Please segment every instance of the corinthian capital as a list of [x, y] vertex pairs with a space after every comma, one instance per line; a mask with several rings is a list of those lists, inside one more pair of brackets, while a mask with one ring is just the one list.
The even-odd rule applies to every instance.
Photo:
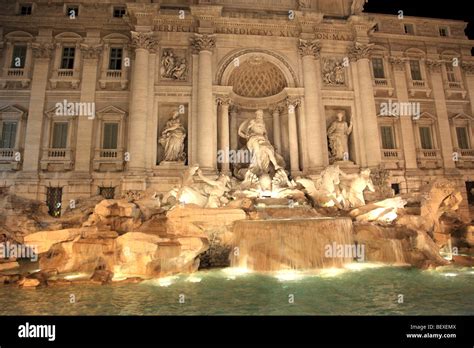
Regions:
[[51, 58], [51, 55], [54, 47], [53, 44], [49, 43], [33, 43], [32, 45], [32, 49], [34, 58]]
[[401, 71], [405, 70], [406, 62], [404, 58], [400, 57], [390, 57], [389, 60], [392, 65], [394, 69], [394, 70]]
[[151, 50], [155, 49], [158, 43], [157, 39], [154, 36], [152, 31], [148, 32], [137, 32], [133, 31], [131, 32], [132, 40], [131, 45], [136, 49], [140, 49], [138, 48], [144, 49]]
[[319, 41], [315, 40], [306, 40], [300, 39], [298, 48], [299, 52], [302, 57], [306, 56], [311, 55], [318, 59], [320, 58], [321, 45]]
[[81, 44], [80, 48], [84, 59], [98, 59], [103, 49], [103, 45], [102, 44], [96, 45], [91, 45]]
[[221, 106], [231, 106], [233, 103], [231, 99], [227, 96], [218, 96], [216, 99], [217, 104]]
[[464, 70], [466, 74], [470, 75], [474, 75], [474, 61], [463, 61], [461, 67], [462, 65], [462, 69]]
[[443, 62], [439, 60], [432, 60], [430, 59], [426, 61], [426, 64], [430, 72], [441, 72], [442, 70], [442, 68]]
[[366, 58], [369, 58], [370, 53], [373, 47], [373, 44], [363, 44], [356, 42], [349, 47], [348, 51], [348, 55], [350, 59], [350, 60], [355, 61]]
[[195, 34], [194, 38], [191, 38], [191, 45], [193, 48], [195, 52], [206, 51], [212, 51], [215, 46], [216, 40], [216, 39], [215, 35], [199, 34]]

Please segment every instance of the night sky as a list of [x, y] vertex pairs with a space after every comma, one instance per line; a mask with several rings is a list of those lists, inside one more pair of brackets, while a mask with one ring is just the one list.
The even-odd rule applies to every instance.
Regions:
[[463, 20], [470, 23], [467, 29], [467, 34], [472, 41], [474, 38], [474, 12], [473, 8], [474, 2], [471, 0], [453, 0], [441, 1], [411, 0], [371, 0], [364, 6], [364, 12], [382, 13], [398, 15], [398, 10], [403, 10], [406, 16], [413, 16], [439, 18], [443, 18], [459, 20]]

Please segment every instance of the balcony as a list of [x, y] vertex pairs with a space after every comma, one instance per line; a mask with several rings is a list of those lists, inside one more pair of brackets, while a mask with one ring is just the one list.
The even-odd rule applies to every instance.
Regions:
[[384, 160], [384, 166], [388, 169], [390, 169], [395, 170], [404, 168], [404, 161], [403, 154], [402, 150], [398, 149], [382, 149], [381, 151], [382, 157], [383, 162]]
[[72, 170], [74, 162], [73, 157], [73, 150], [70, 148], [44, 148], [43, 150], [41, 162], [41, 169], [45, 171], [65, 171]]
[[101, 77], [99, 81], [99, 85], [101, 89], [103, 89], [107, 88], [107, 85], [114, 86], [119, 86], [123, 90], [127, 89], [128, 83], [128, 81], [127, 70], [106, 70], [102, 72]]
[[93, 169], [96, 171], [122, 171], [124, 168], [124, 149], [95, 149], [93, 164]]
[[19, 84], [23, 88], [27, 88], [31, 81], [29, 71], [25, 68], [3, 68], [3, 75], [0, 79], [0, 86], [5, 89], [9, 83], [15, 84]]
[[447, 81], [445, 84], [445, 90], [447, 98], [453, 98], [460, 97], [461, 99], [465, 99], [467, 94], [467, 92], [464, 88], [463, 83], [459, 81]]
[[458, 160], [454, 163], [456, 163], [456, 167], [462, 169], [470, 169], [474, 168], [474, 149], [462, 149], [456, 148], [455, 147], [454, 152], [458, 154]]
[[50, 80], [51, 87], [56, 90], [58, 84], [69, 85], [71, 88], [76, 89], [78, 88], [80, 82], [79, 71], [75, 69], [58, 69], [53, 71], [52, 76]]
[[418, 94], [422, 94], [426, 96], [428, 99], [431, 95], [432, 90], [431, 90], [425, 80], [409, 80], [408, 85], [408, 89], [411, 97], [415, 97], [417, 93]]
[[442, 168], [442, 165], [441, 150], [437, 149], [418, 149], [417, 152], [417, 157], [418, 167], [422, 169], [435, 169]]
[[382, 78], [374, 78], [373, 80], [374, 94], [376, 96], [385, 93], [390, 97], [394, 96], [393, 95], [394, 89], [393, 87], [390, 79]]
[[21, 153], [19, 149], [5, 148], [0, 148], [0, 170], [19, 170], [21, 166], [21, 157], [22, 159]]

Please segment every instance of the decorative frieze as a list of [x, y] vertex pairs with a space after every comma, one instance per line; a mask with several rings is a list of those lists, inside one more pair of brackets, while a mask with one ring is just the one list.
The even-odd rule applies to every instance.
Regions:
[[322, 75], [323, 83], [328, 86], [346, 86], [346, 76], [344, 63], [343, 59], [337, 58], [323, 58], [322, 71]]
[[188, 72], [189, 68], [186, 56], [187, 56], [186, 50], [178, 50], [170, 48], [166, 48], [162, 50], [161, 58], [160, 71], [160, 77], [165, 80], [186, 81], [188, 76]]

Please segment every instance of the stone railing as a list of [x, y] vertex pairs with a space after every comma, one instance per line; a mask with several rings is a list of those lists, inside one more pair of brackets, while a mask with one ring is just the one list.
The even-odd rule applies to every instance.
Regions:
[[7, 70], [7, 76], [21, 77], [24, 76], [25, 71], [24, 70], [23, 68], [11, 68]]
[[[41, 165], [42, 170], [51, 170], [56, 171], [71, 170], [73, 166], [73, 160], [74, 154], [73, 149], [69, 148], [43, 148], [42, 154]], [[52, 170], [50, 167], [51, 165], [55, 167]]]
[[99, 149], [95, 149], [93, 164], [94, 170], [99, 171], [119, 171], [123, 170], [124, 158], [124, 149]]
[[9, 161], [7, 162], [14, 160], [15, 152], [16, 154], [17, 150], [9, 148], [0, 148], [0, 161]]
[[422, 92], [420, 93], [426, 94], [426, 97], [430, 97], [431, 93], [431, 90], [428, 85], [426, 81], [422, 80], [412, 80], [410, 79], [408, 83], [409, 87], [409, 92], [412, 97], [414, 97], [417, 92]]
[[401, 153], [402, 155], [402, 151], [398, 149], [382, 149], [382, 155], [383, 159], [388, 160], [392, 160], [390, 159], [397, 160], [398, 160], [402, 158]]
[[9, 81], [14, 82], [18, 82], [22, 84], [20, 85], [24, 88], [28, 87], [29, 84], [31, 80], [30, 79], [30, 74], [29, 69], [25, 68], [4, 68], [3, 71], [3, 75], [0, 79], [0, 86], [4, 89]]
[[455, 147], [454, 152], [458, 154], [458, 157], [456, 162], [456, 166], [459, 168], [470, 169], [474, 168], [474, 149], [462, 149], [456, 148]]
[[47, 148], [43, 150], [43, 158], [47, 158], [49, 160], [59, 160], [70, 159], [72, 154], [72, 149], [68, 148]]
[[57, 84], [57, 83], [61, 82], [70, 84], [72, 88], [77, 88], [79, 84], [80, 80], [80, 71], [76, 69], [58, 69], [54, 71], [53, 72], [52, 77], [50, 81], [52, 88], [56, 88]]
[[387, 87], [389, 84], [388, 79], [382, 78], [375, 78], [374, 81], [374, 85], [378, 87]]
[[99, 81], [100, 88], [105, 89], [107, 86], [107, 84], [120, 84], [120, 85], [122, 89], [126, 89], [128, 85], [128, 81], [127, 70], [125, 69], [123, 70], [105, 70], [101, 73], [101, 77]]
[[373, 84], [375, 96], [377, 96], [378, 92], [383, 91], [387, 92], [389, 96], [392, 96], [393, 94], [394, 89], [392, 85], [391, 80], [387, 78], [374, 78], [373, 80]]
[[440, 158], [440, 155], [441, 151], [437, 149], [418, 149], [418, 157], [428, 159], [433, 159]]

